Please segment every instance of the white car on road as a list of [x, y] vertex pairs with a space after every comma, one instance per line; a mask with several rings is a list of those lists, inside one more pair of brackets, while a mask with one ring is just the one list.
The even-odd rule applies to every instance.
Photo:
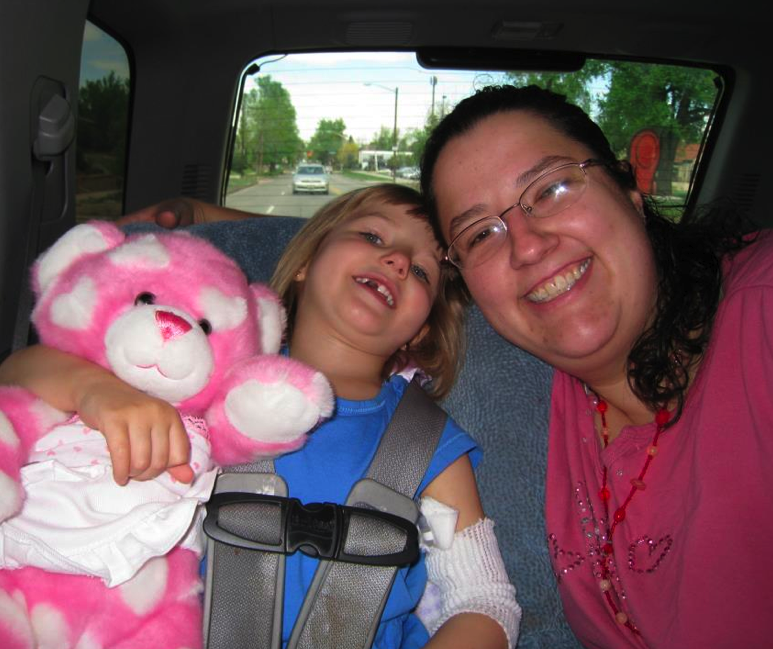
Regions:
[[329, 194], [329, 178], [322, 164], [303, 164], [298, 166], [293, 176], [292, 185], [293, 194], [304, 192]]

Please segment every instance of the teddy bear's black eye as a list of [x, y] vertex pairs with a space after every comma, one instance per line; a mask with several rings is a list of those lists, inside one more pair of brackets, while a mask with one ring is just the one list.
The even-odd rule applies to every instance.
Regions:
[[149, 292], [143, 292], [138, 295], [135, 299], [135, 305], [146, 304], [150, 305], [154, 304], [156, 299], [155, 295]]
[[201, 319], [198, 323], [201, 328], [206, 335], [210, 335], [212, 331], [212, 327], [210, 322], [206, 319]]

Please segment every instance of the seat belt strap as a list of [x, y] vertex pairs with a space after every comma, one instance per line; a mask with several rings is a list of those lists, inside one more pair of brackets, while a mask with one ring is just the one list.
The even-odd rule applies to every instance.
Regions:
[[[208, 535], [204, 613], [204, 646], [210, 649], [232, 649], [251, 647], [263, 649], [280, 649], [283, 612], [285, 554], [246, 549], [219, 542]], [[277, 537], [281, 529], [278, 509], [269, 505], [237, 504], [222, 507], [218, 513], [218, 525], [245, 539]], [[273, 460], [267, 460], [228, 468], [228, 472], [218, 477], [214, 493], [233, 491], [281, 496], [287, 496], [287, 487], [283, 479], [274, 472]]]
[[[288, 644], [288, 649], [365, 649], [371, 646], [398, 568], [391, 566], [374, 566], [321, 560], [305, 599]], [[419, 510], [413, 499], [433, 456], [448, 417], [428, 396], [415, 380], [407, 388], [380, 443], [365, 479], [355, 484], [347, 500], [347, 505], [382, 509], [409, 519], [414, 523], [418, 522]], [[396, 552], [403, 540], [370, 533], [366, 519], [359, 526], [350, 528], [345, 549], [356, 554]]]

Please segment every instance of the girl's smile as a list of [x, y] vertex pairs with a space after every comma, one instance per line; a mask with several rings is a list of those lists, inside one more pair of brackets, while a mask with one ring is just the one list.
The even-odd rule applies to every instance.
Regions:
[[355, 348], [387, 358], [418, 335], [426, 322], [436, 295], [440, 274], [441, 251], [427, 222], [423, 218], [410, 214], [406, 206], [379, 203], [363, 210], [337, 225], [324, 238], [311, 261], [302, 269], [300, 278], [303, 283], [298, 303], [298, 322], [304, 327], [312, 327], [340, 345]]
[[353, 279], [365, 288], [374, 292], [378, 295], [379, 299], [385, 302], [388, 307], [393, 308], [397, 307], [395, 298], [396, 290], [392, 284], [386, 280], [369, 276], [358, 276]]

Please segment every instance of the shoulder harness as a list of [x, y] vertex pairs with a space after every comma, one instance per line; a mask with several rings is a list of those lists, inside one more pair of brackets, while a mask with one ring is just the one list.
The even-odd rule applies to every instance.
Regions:
[[274, 472], [273, 460], [232, 467], [218, 477], [203, 526], [207, 537], [207, 564], [204, 613], [204, 644], [207, 649], [281, 648], [285, 556], [299, 551], [321, 559], [292, 632], [287, 649], [367, 649], [372, 643], [398, 568], [413, 563], [419, 556], [417, 524], [420, 510], [413, 499], [434, 453], [448, 417], [415, 381], [410, 382], [380, 442], [365, 478], [354, 484], [345, 504], [321, 503], [304, 504], [288, 495], [286, 482]]

